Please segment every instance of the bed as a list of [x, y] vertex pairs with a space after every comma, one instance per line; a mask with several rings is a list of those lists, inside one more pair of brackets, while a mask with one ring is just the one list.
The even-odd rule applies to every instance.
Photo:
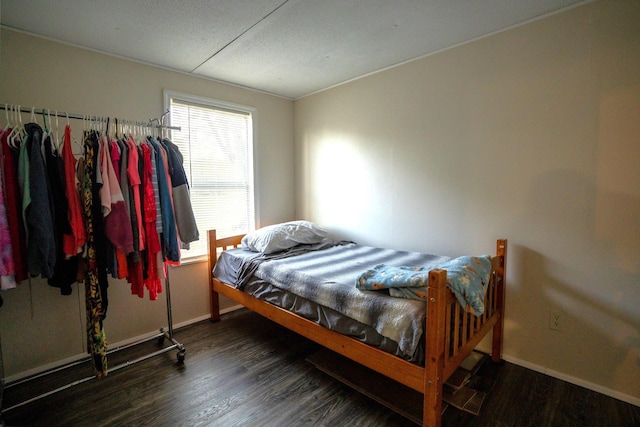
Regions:
[[[495, 363], [501, 361], [505, 292], [505, 276], [507, 245], [507, 239], [496, 240], [496, 255], [487, 256], [489, 265], [487, 284], [483, 283], [482, 307], [464, 303], [458, 291], [451, 286], [455, 269], [448, 268], [451, 260], [429, 255], [426, 261], [415, 253], [365, 247], [349, 242], [314, 243], [298, 242], [291, 248], [269, 255], [247, 250], [247, 236], [240, 235], [218, 239], [215, 230], [208, 230], [208, 239], [211, 298], [211, 321], [220, 320], [219, 295], [224, 296], [338, 353], [419, 392], [424, 395], [423, 426], [441, 426], [443, 384], [485, 336], [492, 332], [491, 358]], [[390, 297], [389, 290], [355, 289], [360, 286], [352, 283], [346, 291], [353, 295], [347, 299], [340, 297], [337, 309], [312, 303], [311, 309], [306, 305], [315, 295], [301, 295], [306, 286], [287, 283], [302, 280], [314, 281], [304, 272], [308, 263], [312, 271], [319, 265], [329, 265], [331, 269], [340, 269], [338, 260], [343, 260], [342, 264], [356, 265], [364, 272], [353, 281], [361, 283], [381, 268], [406, 268], [416, 265], [435, 266], [420, 269], [421, 277], [425, 277], [426, 300]], [[416, 303], [421, 311], [407, 322], [418, 326], [419, 332], [403, 333], [390, 339], [386, 338], [389, 323], [394, 326], [397, 322], [393, 318], [383, 325], [377, 324], [378, 314], [372, 327], [365, 315], [340, 328], [332, 329], [333, 325], [341, 325], [345, 316], [342, 312], [349, 314], [351, 297], [361, 298], [360, 294], [395, 304], [404, 300], [415, 312]], [[360, 262], [361, 252], [374, 254], [371, 259]], [[285, 294], [284, 300], [276, 299], [274, 295]], [[337, 279], [326, 279], [319, 282], [332, 283]], [[417, 346], [410, 336], [417, 336], [419, 342]], [[367, 342], [368, 336], [374, 336], [371, 344]], [[447, 268], [451, 274], [447, 283]], [[291, 251], [292, 255], [280, 256]], [[390, 253], [393, 258], [384, 258]], [[349, 271], [346, 277], [354, 274]]]

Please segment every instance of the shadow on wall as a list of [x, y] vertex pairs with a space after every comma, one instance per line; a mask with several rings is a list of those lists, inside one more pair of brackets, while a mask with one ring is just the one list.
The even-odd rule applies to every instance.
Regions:
[[615, 265], [622, 269], [640, 275], [640, 83], [627, 83], [611, 89], [602, 95], [599, 105], [598, 141], [596, 171], [596, 187], [597, 193], [595, 215], [595, 235], [600, 239], [614, 242], [615, 258]]
[[[509, 271], [507, 305], [518, 308], [506, 316], [514, 321], [512, 327], [514, 351], [548, 368], [640, 399], [640, 384], [636, 380], [640, 374], [640, 311], [637, 306], [640, 296], [640, 277], [637, 262], [627, 258], [640, 248], [640, 237], [632, 241], [623, 231], [625, 227], [633, 236], [640, 218], [637, 196], [613, 194], [598, 187], [593, 179], [574, 170], [562, 169], [541, 174], [533, 183], [528, 210], [520, 219], [519, 242], [526, 242], [526, 246], [511, 243], [509, 257], [513, 268]], [[550, 311], [559, 311], [566, 314], [562, 331], [550, 330], [549, 325]], [[602, 200], [610, 200], [606, 208], [611, 215], [601, 215]], [[622, 260], [619, 250], [629, 248]]]
[[[640, 319], [633, 307], [638, 300], [638, 287], [622, 285], [612, 289], [610, 281], [604, 280], [600, 282], [597, 291], [603, 294], [598, 296], [592, 289], [580, 287], [580, 281], [575, 282], [562, 278], [571, 275], [570, 269], [555, 259], [525, 247], [511, 244], [509, 254], [513, 268], [508, 273], [507, 307], [516, 306], [518, 313], [507, 313], [511, 339], [507, 338], [507, 346], [512, 347], [515, 343], [514, 353], [538, 358], [535, 362], [548, 369], [636, 397], [640, 399], [640, 384], [636, 381], [640, 368]], [[564, 314], [564, 323], [561, 331], [549, 329], [549, 316], [552, 311], [558, 311]], [[633, 283], [633, 277], [629, 277], [622, 282]], [[581, 277], [581, 272], [574, 271], [576, 277]]]

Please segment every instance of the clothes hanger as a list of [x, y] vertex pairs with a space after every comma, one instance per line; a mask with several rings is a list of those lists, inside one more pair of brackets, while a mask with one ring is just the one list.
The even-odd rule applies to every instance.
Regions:
[[[57, 109], [54, 114], [55, 120], [55, 137], [54, 141], [55, 153], [57, 155], [59, 155], [61, 146], [59, 135], [59, 127], [58, 114]], [[49, 118], [51, 124], [51, 119], [49, 116]]]
[[135, 123], [136, 122], [130, 121], [129, 124], [129, 131], [127, 141], [129, 141], [133, 142], [134, 140], [137, 136], [137, 127]]
[[[168, 109], [160, 116], [160, 121], [162, 137], [163, 139], [166, 135], [166, 138], [169, 138], [170, 134], [170, 129], [167, 128], [170, 124], [170, 110]], [[167, 119], [167, 123], [164, 122], [165, 118]]]
[[[43, 127], [43, 131], [41, 139], [42, 149], [44, 155], [44, 141], [48, 138], [50, 138], [52, 152], [51, 154], [55, 156], [56, 147], [55, 146], [55, 141], [51, 137], [52, 134], [48, 124], [51, 123], [49, 111], [45, 109], [42, 109]], [[47, 117], [49, 118], [49, 122], [47, 122]]]
[[19, 121], [20, 117], [20, 106], [13, 105], [12, 108], [12, 112], [13, 128], [15, 129], [19, 127], [20, 125]]
[[14, 149], [18, 149], [20, 144], [21, 144], [24, 131], [24, 126], [22, 122], [21, 107], [20, 105], [14, 106], [14, 115], [15, 125], [12, 130], [12, 131], [8, 137], [8, 143], [10, 147]]
[[[51, 118], [51, 110], [46, 110], [46, 115], [45, 126], [47, 129], [47, 134], [51, 139], [52, 151], [52, 155], [57, 156], [58, 154], [57, 140], [55, 138], [53, 126], [53, 122]], [[48, 119], [48, 123], [47, 125], [47, 121]]]
[[[65, 126], [69, 128], [70, 137], [74, 144], [78, 146], [80, 150], [79, 154], [83, 153], [84, 147], [80, 144], [71, 131], [70, 121], [69, 120], [69, 116], [67, 112], [65, 112], [67, 120], [67, 125]], [[84, 123], [85, 117], [83, 114], [83, 126], [84, 128]]]
[[[159, 138], [159, 128], [160, 130], [162, 116], [158, 119], [159, 118], [150, 119], [149, 122], [148, 127], [149, 125], [150, 136], [155, 138]], [[155, 124], [157, 121], [157, 127]]]
[[43, 122], [43, 132], [41, 140], [42, 143], [47, 137], [48, 136], [50, 136], [50, 130], [47, 121], [47, 111], [46, 109], [42, 109], [41, 116], [42, 114]]
[[9, 108], [8, 104], [5, 104], [5, 112], [6, 124], [5, 129], [7, 129], [11, 128], [11, 123], [9, 119]]

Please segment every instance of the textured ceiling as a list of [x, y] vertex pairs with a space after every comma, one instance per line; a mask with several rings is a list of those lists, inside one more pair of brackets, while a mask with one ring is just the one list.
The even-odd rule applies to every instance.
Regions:
[[0, 0], [0, 21], [3, 28], [20, 31], [138, 61], [295, 99], [367, 74], [453, 46], [585, 2], [581, 0], [212, 0], [120, 0], [98, 1], [76, 0]]

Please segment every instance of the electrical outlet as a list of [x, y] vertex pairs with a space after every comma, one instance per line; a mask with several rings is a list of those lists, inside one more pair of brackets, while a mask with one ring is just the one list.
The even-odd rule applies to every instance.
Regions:
[[565, 313], [560, 311], [552, 310], [549, 313], [549, 328], [553, 330], [563, 331], [565, 327]]

